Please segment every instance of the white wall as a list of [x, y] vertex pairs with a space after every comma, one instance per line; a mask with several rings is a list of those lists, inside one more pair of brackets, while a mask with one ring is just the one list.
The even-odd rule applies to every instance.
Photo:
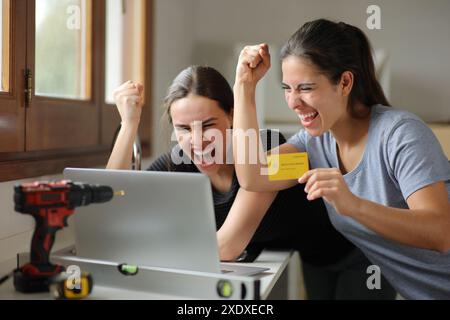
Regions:
[[[393, 105], [415, 113], [427, 121], [450, 122], [450, 90], [446, 89], [450, 81], [450, 64], [447, 60], [450, 55], [450, 0], [431, 0], [427, 2], [422, 0], [339, 0], [226, 0], [171, 0], [169, 1], [156, 1], [157, 25], [165, 27], [156, 31], [154, 94], [154, 104], [156, 108], [154, 120], [155, 154], [167, 151], [168, 138], [160, 139], [161, 128], [168, 129], [165, 121], [161, 127], [161, 104], [167, 87], [178, 72], [189, 64], [204, 64], [212, 66], [221, 71], [232, 85], [234, 78], [235, 66], [239, 48], [244, 44], [269, 43], [275, 48], [273, 64], [275, 65], [265, 87], [265, 103], [260, 103], [261, 115], [276, 122], [283, 122], [290, 117], [297, 121], [286, 107], [280, 87], [277, 82], [280, 76], [276, 67], [278, 51], [282, 45], [304, 22], [322, 17], [346, 22], [358, 26], [367, 34], [375, 49], [386, 51], [389, 56], [390, 74], [391, 74], [389, 95], [390, 101]], [[368, 30], [366, 26], [367, 7], [372, 4], [380, 5], [381, 10], [382, 30]], [[171, 15], [164, 17], [162, 13], [172, 11]]]
[[[362, 28], [371, 40], [374, 48], [385, 49], [389, 53], [392, 67], [391, 96], [393, 105], [412, 111], [428, 121], [450, 121], [450, 91], [448, 87], [450, 80], [450, 64], [447, 59], [450, 55], [450, 0], [432, 0], [428, 1], [418, 0], [342, 0], [338, 1], [320, 0], [195, 0], [195, 32], [194, 63], [205, 63], [218, 68], [231, 82], [234, 69], [230, 69], [227, 62], [236, 44], [243, 43], [253, 44], [265, 42], [279, 46], [305, 22], [321, 17], [344, 21]], [[368, 30], [366, 26], [366, 9], [371, 3], [381, 6], [382, 30]], [[281, 98], [280, 105], [271, 106], [282, 114], [288, 111]]]
[[192, 54], [194, 43], [194, 6], [192, 0], [155, 0], [155, 7], [154, 48], [154, 55], [153, 65], [154, 69], [153, 82], [153, 100], [154, 114], [153, 118], [154, 146], [154, 154], [159, 154], [166, 151], [169, 145], [170, 138], [167, 121], [161, 120], [164, 110], [162, 105], [168, 87], [177, 74], [183, 69], [192, 64]]

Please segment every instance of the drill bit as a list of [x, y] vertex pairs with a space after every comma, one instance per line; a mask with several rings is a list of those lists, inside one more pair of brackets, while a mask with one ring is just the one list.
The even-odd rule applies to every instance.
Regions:
[[117, 196], [122, 197], [126, 195], [125, 191], [123, 190], [122, 190], [115, 192], [114, 195]]

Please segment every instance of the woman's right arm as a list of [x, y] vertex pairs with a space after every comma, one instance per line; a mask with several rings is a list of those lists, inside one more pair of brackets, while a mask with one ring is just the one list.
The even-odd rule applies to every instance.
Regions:
[[[262, 79], [270, 67], [270, 57], [268, 45], [264, 45], [244, 47], [240, 55], [236, 75], [236, 81], [234, 87], [234, 96], [235, 100], [234, 107], [233, 148], [236, 172], [241, 187], [249, 191], [256, 192], [263, 192], [278, 191], [289, 188], [297, 184], [298, 180], [278, 181], [270, 181], [267, 175], [261, 174], [267, 167], [262, 163], [267, 163], [266, 158], [266, 154], [263, 150], [260, 140], [256, 109], [255, 95], [257, 83]], [[288, 144], [284, 144], [279, 147], [270, 151], [270, 153], [294, 153], [299, 151], [295, 146]], [[253, 141], [244, 136], [252, 136]], [[256, 152], [256, 155], [251, 155], [250, 152]]]
[[115, 90], [113, 95], [122, 120], [121, 124], [121, 128], [116, 140], [113, 150], [107, 165], [107, 169], [130, 170], [132, 161], [132, 148], [137, 135], [142, 110], [143, 100], [143, 86], [139, 83], [135, 83], [128, 81]]

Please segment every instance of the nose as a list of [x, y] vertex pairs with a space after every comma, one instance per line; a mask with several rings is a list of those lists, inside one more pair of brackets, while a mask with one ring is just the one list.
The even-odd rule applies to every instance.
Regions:
[[302, 104], [302, 101], [299, 93], [295, 90], [289, 93], [286, 93], [286, 99], [288, 106], [291, 110], [295, 110], [296, 107]]
[[194, 123], [191, 134], [191, 141], [190, 141], [192, 148], [197, 149], [202, 149], [203, 147], [203, 129], [201, 123]]

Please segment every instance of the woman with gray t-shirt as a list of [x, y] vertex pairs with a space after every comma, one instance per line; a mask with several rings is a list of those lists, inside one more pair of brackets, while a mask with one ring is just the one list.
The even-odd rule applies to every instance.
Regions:
[[[308, 152], [311, 169], [298, 180], [272, 181], [260, 174], [263, 164], [235, 163], [236, 171], [242, 187], [250, 191], [266, 192], [286, 189], [298, 183], [303, 184], [309, 200], [324, 198], [333, 226], [361, 249], [369, 259], [403, 297], [415, 299], [450, 299], [450, 165], [433, 133], [419, 118], [407, 112], [391, 108], [376, 78], [370, 43], [362, 31], [351, 25], [320, 19], [305, 24], [288, 40], [281, 52], [284, 91], [288, 105], [298, 116], [304, 128], [277, 149], [279, 153]], [[242, 155], [250, 151], [250, 145], [237, 143], [239, 132], [258, 129], [255, 100], [256, 85], [270, 67], [269, 47], [264, 45], [244, 47], [239, 59], [234, 89], [235, 97], [234, 130], [236, 142], [234, 146], [235, 159], [245, 159]]]

